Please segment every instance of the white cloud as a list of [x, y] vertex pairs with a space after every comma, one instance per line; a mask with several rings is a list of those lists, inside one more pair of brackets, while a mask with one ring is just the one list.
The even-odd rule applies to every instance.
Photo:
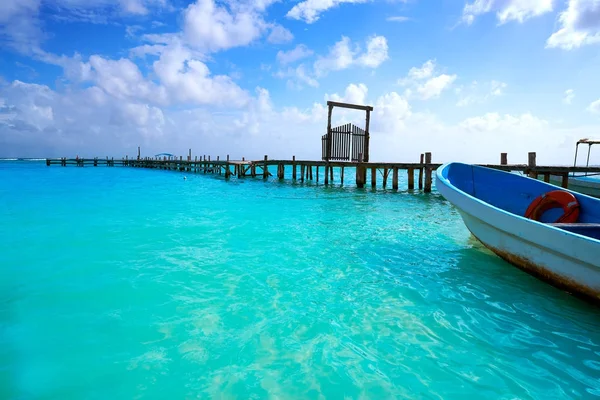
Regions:
[[382, 36], [373, 36], [367, 39], [367, 48], [365, 52], [362, 52], [359, 45], [353, 44], [348, 37], [343, 36], [342, 39], [329, 49], [329, 53], [325, 56], [321, 56], [315, 61], [314, 66], [315, 73], [318, 77], [325, 76], [328, 72], [333, 71], [342, 70], [354, 65], [371, 68], [375, 68], [388, 59], [388, 47], [386, 38]]
[[531, 18], [553, 11], [553, 2], [556, 0], [476, 0], [472, 3], [468, 3], [464, 6], [462, 18], [467, 24], [471, 24], [477, 16], [492, 12], [496, 12], [496, 17], [500, 25], [512, 21], [516, 21], [521, 23]]
[[566, 104], [570, 105], [572, 102], [575, 96], [574, 91], [573, 89], [567, 89], [564, 94], [563, 101], [564, 104]]
[[589, 111], [595, 114], [599, 114], [600, 116], [600, 99], [598, 99], [590, 104], [587, 109]]
[[367, 41], [367, 51], [359, 56], [357, 60], [357, 64], [367, 67], [376, 68], [388, 59], [388, 47], [386, 38], [382, 36], [372, 36]]
[[362, 3], [368, 0], [305, 0], [296, 4], [286, 15], [287, 17], [299, 20], [302, 20], [310, 24], [315, 22], [319, 19], [321, 14], [331, 8], [337, 7], [339, 5], [345, 3]]
[[560, 13], [559, 18], [560, 28], [548, 38], [546, 45], [549, 48], [560, 48], [568, 50], [595, 43], [600, 43], [600, 1], [596, 0], [568, 0], [568, 6], [566, 10]]
[[393, 22], [406, 22], [410, 20], [410, 18], [405, 16], [392, 16], [386, 18], [386, 21]]
[[487, 132], [503, 131], [518, 128], [524, 128], [532, 132], [539, 132], [548, 126], [548, 121], [536, 117], [529, 113], [525, 113], [521, 115], [514, 116], [509, 114], [501, 115], [497, 113], [488, 113], [482, 116], [469, 118], [460, 123], [460, 127], [470, 132], [480, 133]]
[[306, 67], [303, 63], [294, 68], [289, 67], [287, 70], [280, 70], [275, 73], [274, 76], [281, 79], [284, 78], [290, 78], [287, 82], [288, 88], [293, 89], [299, 90], [303, 88], [303, 85], [307, 85], [311, 87], [318, 87], [319, 85], [318, 81], [314, 78], [306, 71]]
[[184, 14], [184, 37], [187, 43], [203, 51], [209, 51], [213, 52], [230, 48], [247, 45], [260, 37], [267, 30], [267, 25], [261, 16], [252, 9], [240, 9], [231, 12], [223, 6], [217, 6], [213, 0], [198, 0], [194, 3], [189, 5]]
[[225, 105], [230, 107], [243, 106], [249, 99], [248, 94], [232, 81], [230, 77], [222, 75], [212, 76], [206, 64], [194, 58], [189, 50], [180, 46], [175, 46], [163, 51], [159, 59], [153, 65], [153, 69], [168, 93], [172, 103], [175, 102], [214, 105]]
[[469, 86], [461, 86], [456, 89], [456, 92], [459, 98], [456, 104], [457, 106], [462, 107], [477, 103], [483, 103], [487, 101], [491, 98], [503, 95], [506, 88], [507, 84], [503, 82], [493, 80], [482, 84], [474, 80]]
[[167, 0], [1, 0], [0, 5], [0, 41], [5, 43], [12, 48], [22, 53], [33, 55], [38, 55], [41, 51], [41, 44], [47, 36], [43, 31], [43, 24], [40, 18], [40, 11], [43, 7], [45, 13], [55, 19], [68, 21], [81, 20], [96, 23], [107, 23], [111, 17], [117, 14], [124, 16], [146, 15], [155, 9], [170, 10]]
[[451, 86], [456, 79], [456, 75], [441, 74], [441, 75], [434, 77], [419, 85], [416, 90], [421, 96], [421, 98], [425, 100], [439, 97], [442, 92]]
[[405, 92], [405, 97], [411, 97], [413, 93], [417, 93], [421, 99], [425, 100], [437, 98], [446, 90], [451, 87], [458, 75], [453, 74], [437, 74], [437, 67], [434, 60], [428, 60], [420, 67], [412, 67], [409, 71], [406, 77], [398, 80], [398, 85], [410, 87]]
[[[259, 159], [266, 153], [271, 158], [283, 158], [318, 159], [321, 151], [320, 138], [326, 125], [327, 112], [324, 102], [305, 107], [275, 107], [266, 88], [258, 88], [241, 109], [224, 109], [216, 114], [207, 107], [163, 108], [144, 101], [113, 96], [97, 86], [85, 89], [57, 92], [45, 86], [15, 82], [0, 86], [0, 150], [3, 156], [105, 156], [135, 155], [138, 146], [142, 146], [142, 154], [149, 155], [164, 151], [186, 155], [188, 148], [224, 158], [226, 150], [234, 158]], [[371, 160], [376, 161], [418, 160], [419, 153], [431, 150], [434, 161], [498, 162], [500, 152], [508, 152], [510, 161], [515, 163], [526, 162], [527, 151], [537, 150], [539, 164], [559, 164], [571, 161], [572, 144], [579, 138], [592, 136], [598, 131], [599, 125], [560, 128], [545, 120], [529, 113], [515, 114], [489, 113], [468, 118], [456, 124], [445, 124], [431, 114], [413, 111], [405, 97], [395, 92], [383, 93], [372, 103], [368, 98], [369, 91], [364, 84], [354, 84], [347, 87], [342, 98], [375, 105], [371, 118]], [[333, 113], [337, 123], [353, 122], [364, 127], [364, 113], [344, 114], [337, 111]]]
[[298, 44], [294, 49], [287, 51], [278, 51], [276, 58], [279, 63], [283, 65], [289, 64], [308, 57], [312, 55], [313, 51], [303, 44]]
[[276, 24], [271, 28], [271, 31], [267, 39], [270, 43], [278, 44], [285, 43], [292, 41], [294, 37], [292, 33], [287, 29], [280, 25]]
[[341, 96], [335, 93], [331, 95], [327, 94], [325, 96], [325, 101], [329, 100], [333, 101], [349, 103], [353, 104], [366, 105], [366, 98], [368, 90], [367, 86], [362, 83], [358, 84], [351, 84], [347, 86], [345, 90], [345, 95]]

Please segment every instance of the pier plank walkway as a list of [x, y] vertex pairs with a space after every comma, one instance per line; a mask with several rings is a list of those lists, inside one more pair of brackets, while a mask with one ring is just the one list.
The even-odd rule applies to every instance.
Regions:
[[[191, 152], [187, 159], [148, 157], [131, 159], [127, 157], [119, 159], [109, 158], [74, 158], [46, 158], [46, 165], [75, 166], [81, 167], [90, 166], [103, 166], [112, 167], [116, 166], [180, 171], [185, 172], [223, 175], [227, 178], [261, 177], [266, 179], [272, 175], [268, 167], [277, 166], [277, 179], [284, 180], [286, 167], [292, 168], [292, 180], [301, 182], [315, 180], [319, 182], [319, 169], [324, 168], [324, 184], [334, 183], [334, 168], [339, 170], [340, 183], [344, 184], [345, 168], [354, 168], [357, 188], [363, 188], [367, 182], [367, 170], [371, 171], [371, 187], [376, 188], [378, 176], [382, 177], [382, 187], [386, 188], [391, 173], [393, 189], [398, 189], [399, 170], [406, 171], [409, 191], [415, 188], [415, 175], [417, 175], [418, 188], [426, 192], [431, 192], [433, 172], [443, 164], [431, 162], [431, 153], [422, 154], [419, 162], [412, 163], [400, 162], [363, 162], [298, 160], [294, 157], [290, 160], [270, 159], [266, 156], [261, 160], [231, 160], [228, 155], [223, 161], [218, 157], [212, 160], [205, 156], [191, 160]], [[562, 177], [562, 186], [567, 188], [569, 175], [576, 173], [600, 174], [600, 167], [552, 166], [536, 166], [535, 161], [535, 153], [529, 153], [529, 164], [506, 164], [506, 153], [501, 153], [501, 164], [477, 164], [485, 167], [508, 171], [522, 172], [533, 178], [543, 175], [544, 181], [548, 182], [550, 175]]]

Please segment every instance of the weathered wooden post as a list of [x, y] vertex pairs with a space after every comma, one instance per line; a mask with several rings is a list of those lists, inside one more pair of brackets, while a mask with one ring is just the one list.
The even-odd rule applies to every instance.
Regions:
[[285, 168], [283, 163], [279, 163], [278, 166], [278, 179], [280, 180], [284, 180]]
[[297, 178], [296, 173], [296, 169], [295, 154], [292, 159], [292, 177], [293, 181], [296, 181]]
[[[418, 184], [419, 190], [422, 190], [423, 188], [423, 168], [422, 165], [419, 169]], [[424, 162], [424, 154], [421, 154], [420, 157], [420, 164], [423, 164]]]
[[301, 164], [300, 169], [300, 181], [303, 182], [304, 182], [305, 169], [305, 165], [303, 164]]
[[392, 173], [393, 174], [392, 179], [392, 186], [393, 190], [397, 190], [398, 188], [398, 168], [396, 167], [394, 167]]
[[138, 145], [138, 150], [137, 159], [139, 162], [141, 153], [140, 151], [140, 147]]
[[427, 193], [431, 192], [432, 186], [432, 168], [428, 165], [431, 164], [431, 153], [426, 151], [425, 156], [425, 161], [426, 165], [425, 170], [425, 186], [424, 191]]
[[264, 156], [263, 173], [263, 179], [267, 179], [269, 174], [268, 169], [267, 163], [268, 157], [267, 155]]
[[544, 182], [549, 183], [550, 181], [550, 173], [544, 173]]
[[317, 164], [316, 169], [316, 181], [318, 184], [319, 180], [319, 167]]
[[329, 168], [330, 176], [330, 180], [332, 184], [334, 181], [333, 167], [330, 164]]
[[384, 168], [383, 171], [383, 189], [385, 189], [386, 188], [388, 175], [389, 172], [387, 168]]
[[229, 159], [229, 155], [227, 155], [227, 160], [225, 174], [225, 178], [228, 180], [231, 174], [230, 169]]
[[414, 170], [413, 168], [409, 168], [408, 171], [408, 188], [409, 190], [413, 190], [414, 188]]
[[569, 173], [564, 173], [562, 176], [562, 182], [561, 186], [566, 189], [568, 188]]
[[501, 159], [500, 164], [502, 165], [506, 165], [508, 164], [507, 159], [507, 153], [501, 153]]
[[371, 186], [372, 188], [376, 188], [376, 182], [377, 170], [374, 166], [372, 169], [371, 167]]
[[363, 188], [365, 183], [366, 177], [366, 168], [362, 166], [362, 153], [359, 153], [358, 160], [358, 162], [356, 166], [356, 182], [357, 188]]
[[372, 107], [370, 107], [366, 109], [366, 120], [365, 129], [364, 150], [364, 162], [369, 162], [369, 151], [370, 133], [369, 129], [370, 121], [370, 112], [372, 109]]
[[528, 159], [529, 177], [536, 179], [537, 179], [537, 173], [532, 170], [536, 168], [536, 153], [534, 152], [529, 152], [528, 155]]

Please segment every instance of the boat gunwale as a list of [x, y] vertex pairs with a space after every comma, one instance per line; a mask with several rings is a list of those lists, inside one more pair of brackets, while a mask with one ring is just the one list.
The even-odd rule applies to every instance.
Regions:
[[[465, 163], [455, 162], [448, 162], [441, 165], [436, 171], [436, 178], [442, 181], [447, 186], [453, 190], [460, 193], [469, 199], [503, 214], [510, 217], [515, 217], [521, 221], [542, 227], [548, 228], [555, 232], [565, 234], [579, 238], [592, 243], [600, 244], [600, 240], [566, 230], [538, 221], [526, 218], [526, 217], [510, 212], [478, 198], [468, 193], [454, 185], [446, 178], [441, 175], [443, 171], [453, 164], [468, 166], [472, 168], [476, 168], [503, 173], [510, 174], [510, 172], [496, 170], [496, 169], [473, 165]], [[578, 196], [583, 196], [599, 203], [600, 206], [600, 199], [568, 189], [562, 188], [560, 189]], [[543, 184], [549, 187], [556, 188], [557, 186], [525, 176], [519, 176], [520, 178], [538, 182]], [[470, 215], [475, 216], [467, 210], [462, 210]]]

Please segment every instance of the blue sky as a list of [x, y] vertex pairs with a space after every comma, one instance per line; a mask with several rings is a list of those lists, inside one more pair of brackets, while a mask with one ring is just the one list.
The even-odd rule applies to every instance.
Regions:
[[[309, 0], [304, 1], [122, 0], [3, 0], [0, 11], [0, 156], [94, 156], [135, 154], [139, 145], [147, 156], [163, 151], [184, 155], [191, 146], [195, 154], [286, 157], [318, 158], [326, 121], [326, 99], [371, 104], [375, 109], [372, 120], [372, 160], [415, 160], [421, 152], [431, 151], [437, 161], [495, 162], [504, 150], [512, 162], [525, 162], [528, 151], [538, 151], [538, 162], [570, 163], [575, 141], [582, 137], [600, 137], [600, 0], [480, 0], [464, 2]], [[334, 123], [364, 123], [360, 112], [334, 110]]]

